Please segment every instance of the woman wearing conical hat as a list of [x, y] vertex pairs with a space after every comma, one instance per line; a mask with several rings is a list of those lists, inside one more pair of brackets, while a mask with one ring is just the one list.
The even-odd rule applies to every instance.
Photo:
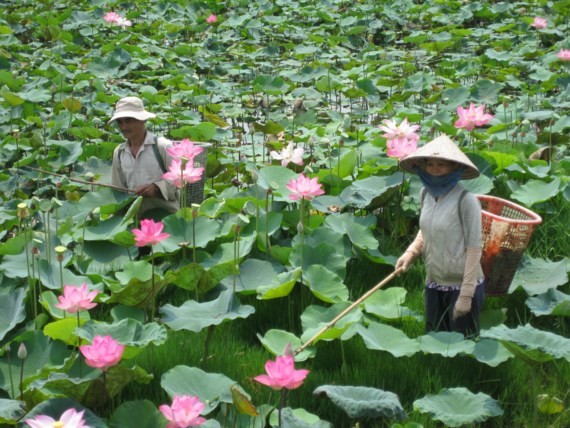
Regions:
[[412, 243], [398, 260], [395, 269], [401, 268], [405, 271], [418, 256], [422, 255], [426, 270], [425, 306], [426, 314], [426, 331], [455, 331], [463, 333], [467, 337], [476, 336], [479, 332], [479, 316], [484, 300], [484, 278], [480, 262], [482, 251], [481, 226], [481, 207], [477, 198], [460, 184], [460, 180], [476, 178], [479, 174], [478, 169], [447, 135], [441, 135], [403, 159], [400, 164], [403, 169], [418, 175], [424, 186], [421, 192], [420, 230]]

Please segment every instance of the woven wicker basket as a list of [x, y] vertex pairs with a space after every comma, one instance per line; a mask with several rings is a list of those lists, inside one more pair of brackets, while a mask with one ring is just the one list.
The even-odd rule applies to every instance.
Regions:
[[[187, 184], [185, 185], [186, 201], [186, 205], [187, 207], [193, 204], [199, 204], [203, 202], [204, 198], [204, 188], [206, 180], [205, 172], [202, 176], [201, 180], [194, 183]], [[196, 143], [196, 146], [202, 147], [203, 149], [202, 153], [201, 153], [194, 158], [194, 167], [205, 167], [207, 162], [208, 150], [212, 145], [208, 143]], [[183, 203], [181, 199], [181, 204]]]
[[502, 295], [507, 293], [528, 243], [535, 226], [542, 222], [542, 218], [535, 213], [510, 201], [487, 195], [476, 195], [482, 206], [482, 236], [483, 244], [482, 267], [487, 282], [486, 287], [486, 295]]

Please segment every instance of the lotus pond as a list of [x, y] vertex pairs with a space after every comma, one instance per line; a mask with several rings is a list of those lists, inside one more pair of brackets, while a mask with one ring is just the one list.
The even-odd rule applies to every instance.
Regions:
[[[569, 426], [570, 332], [569, 249], [570, 1], [566, 1], [258, 0], [198, 1], [4, 0], [0, 22], [0, 426], [43, 426], [136, 427], [310, 427]], [[470, 341], [455, 333], [425, 333], [423, 323], [423, 267], [418, 263], [377, 291], [320, 335], [320, 331], [393, 270], [395, 261], [416, 234], [421, 182], [400, 169], [398, 159], [442, 133], [451, 136], [483, 173], [464, 184], [471, 192], [508, 199], [542, 217], [508, 289], [487, 298], [480, 337]], [[140, 257], [136, 230], [150, 233], [138, 219], [141, 199], [109, 187], [112, 152], [123, 140], [117, 128], [107, 124], [118, 98], [139, 95], [157, 118], [148, 122], [149, 130], [177, 142], [189, 140], [206, 148], [200, 160], [205, 175], [177, 213], [164, 218], [147, 243], [151, 253]], [[188, 412], [185, 422], [171, 414], [176, 407]]]

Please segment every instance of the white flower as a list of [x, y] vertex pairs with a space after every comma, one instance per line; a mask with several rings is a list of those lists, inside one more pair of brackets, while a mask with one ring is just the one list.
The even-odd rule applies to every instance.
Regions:
[[291, 162], [299, 165], [303, 165], [303, 158], [304, 150], [302, 147], [296, 148], [293, 142], [290, 142], [287, 146], [281, 150], [281, 154], [275, 151], [270, 151], [270, 156], [274, 159], [281, 160], [281, 165], [285, 167]]

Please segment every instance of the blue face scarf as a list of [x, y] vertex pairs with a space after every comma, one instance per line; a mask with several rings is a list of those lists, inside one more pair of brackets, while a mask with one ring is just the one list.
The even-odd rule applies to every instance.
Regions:
[[434, 176], [429, 174], [424, 170], [420, 168], [417, 168], [417, 173], [420, 179], [427, 191], [429, 193], [435, 198], [445, 194], [451, 190], [459, 181], [464, 170], [464, 167], [460, 167], [446, 175], [440, 176]]

